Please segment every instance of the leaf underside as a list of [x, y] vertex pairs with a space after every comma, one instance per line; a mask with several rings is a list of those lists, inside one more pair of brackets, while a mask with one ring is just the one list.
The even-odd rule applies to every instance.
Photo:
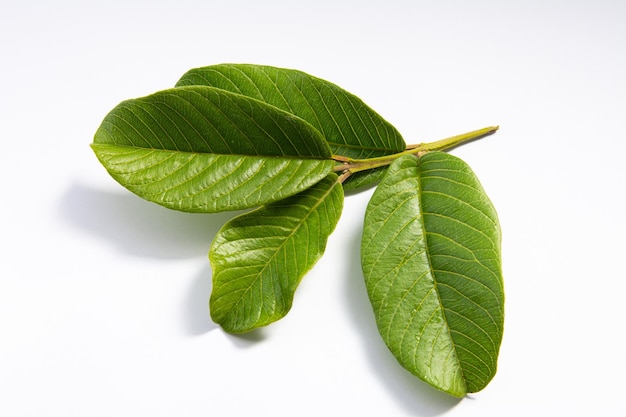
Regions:
[[[332, 153], [354, 159], [363, 159], [388, 155], [403, 151], [406, 145], [399, 132], [389, 123], [357, 97], [334, 84], [297, 70], [246, 64], [222, 64], [189, 70], [178, 82], [176, 86], [207, 85], [251, 97], [291, 113], [306, 121], [320, 131], [330, 146]], [[348, 179], [343, 186], [347, 188], [354, 188], [372, 184], [381, 177], [375, 172], [361, 172]]]
[[107, 115], [95, 135], [92, 148], [111, 176], [131, 191], [144, 198], [172, 209], [193, 212], [214, 212], [249, 208], [275, 201], [298, 193], [324, 178], [334, 165], [329, 147], [319, 132], [304, 121], [286, 112], [253, 99], [219, 89], [203, 86], [164, 90], [149, 96], [122, 102]]
[[433, 152], [420, 157], [404, 156], [394, 162], [375, 191], [367, 208], [361, 250], [362, 266], [368, 292], [380, 333], [390, 350], [406, 369], [438, 389], [458, 397], [483, 389], [494, 376], [503, 329], [504, 301], [500, 255], [500, 231], [496, 213], [475, 175], [463, 161], [447, 153]]
[[213, 288], [210, 300], [211, 318], [228, 332], [241, 333], [269, 324], [285, 316], [291, 307], [295, 291], [305, 273], [310, 270], [324, 252], [328, 238], [338, 222], [343, 206], [343, 189], [336, 174], [332, 173], [310, 188], [294, 196], [241, 215], [228, 222], [215, 237], [209, 253], [213, 274]]

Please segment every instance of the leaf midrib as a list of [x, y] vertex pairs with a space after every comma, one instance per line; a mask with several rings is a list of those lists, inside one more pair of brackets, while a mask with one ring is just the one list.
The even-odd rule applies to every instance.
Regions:
[[432, 263], [429, 242], [429, 233], [426, 228], [423, 210], [422, 193], [423, 185], [421, 168], [422, 164], [422, 158], [418, 158], [417, 161], [418, 175], [416, 176], [418, 184], [417, 189], [417, 197], [419, 202], [420, 210], [419, 209], [420, 224], [425, 241], [425, 253], [428, 263], [428, 267], [432, 274], [435, 293], [442, 310], [442, 318], [445, 324], [448, 336], [449, 336], [453, 343], [457, 368], [461, 375], [461, 379], [463, 382], [463, 391], [467, 392], [467, 383], [465, 379], [464, 372], [457, 353], [457, 345], [454, 338], [453, 338], [446, 314], [446, 309], [442, 301], [438, 286], [435, 270]]
[[298, 155], [263, 155], [255, 154], [233, 153], [228, 154], [226, 153], [202, 152], [179, 150], [151, 147], [145, 147], [133, 145], [119, 144], [97, 142], [90, 145], [93, 147], [112, 147], [125, 148], [134, 150], [155, 151], [169, 152], [175, 154], [188, 154], [196, 156], [201, 155], [205, 155], [224, 156], [228, 157], [232, 156], [237, 157], [255, 157], [261, 159], [298, 159], [302, 160], [304, 159], [311, 160], [326, 161], [326, 160], [330, 161], [333, 159], [329, 157]]

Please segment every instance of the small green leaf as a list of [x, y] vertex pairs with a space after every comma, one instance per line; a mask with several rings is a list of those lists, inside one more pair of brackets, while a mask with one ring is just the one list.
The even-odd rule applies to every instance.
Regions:
[[[399, 132], [389, 123], [357, 97], [334, 84], [297, 70], [247, 64], [222, 64], [189, 70], [178, 82], [176, 86], [201, 85], [208, 85], [254, 98], [291, 113], [305, 120], [320, 131], [329, 144], [333, 154], [355, 159], [363, 159], [389, 155], [405, 150], [406, 145]], [[362, 172], [356, 174], [343, 185], [347, 188], [367, 185], [376, 181], [380, 177], [371, 172]]]
[[343, 190], [336, 174], [331, 173], [317, 184], [295, 196], [260, 208], [235, 218], [225, 225], [216, 236], [211, 246], [209, 255], [213, 272], [213, 288], [210, 301], [212, 319], [228, 332], [241, 333], [269, 324], [285, 316], [291, 307], [295, 291], [305, 273], [310, 270], [324, 252], [327, 240], [337, 224], [343, 205]]
[[419, 157], [405, 156], [394, 161], [374, 193], [366, 211], [361, 253], [364, 276], [379, 331], [390, 350], [404, 367], [420, 378], [441, 390], [458, 397], [483, 389], [496, 373], [497, 358], [503, 332], [504, 300], [500, 254], [500, 230], [495, 210], [472, 171], [463, 161], [447, 153], [433, 152]]
[[275, 107], [244, 96], [205, 86], [195, 86], [165, 90], [146, 97], [122, 102], [107, 115], [96, 133], [92, 147], [100, 161], [118, 182], [141, 197], [173, 209], [192, 212], [214, 212], [248, 208], [279, 200], [302, 191], [324, 178], [334, 165], [329, 147], [318, 131], [305, 121]]

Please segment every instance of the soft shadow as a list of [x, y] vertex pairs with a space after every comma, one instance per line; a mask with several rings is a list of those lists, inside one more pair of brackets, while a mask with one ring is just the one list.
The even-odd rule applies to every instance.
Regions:
[[208, 251], [212, 240], [223, 224], [240, 212], [233, 212], [210, 214], [193, 214], [170, 210], [144, 200], [130, 193], [114, 193], [91, 188], [79, 183], [74, 183], [63, 196], [59, 208], [60, 216], [71, 225], [106, 241], [116, 249], [129, 255], [165, 259], [183, 259], [199, 257], [206, 260], [206, 263], [194, 278], [182, 306], [185, 333], [191, 336], [199, 336], [219, 327], [210, 318], [208, 303], [212, 287], [212, 273], [208, 259]]
[[367, 352], [373, 371], [380, 377], [390, 396], [395, 397], [400, 405], [410, 414], [416, 416], [437, 416], [449, 410], [458, 404], [461, 400], [450, 396], [433, 388], [408, 372], [400, 365], [385, 344], [379, 334], [366, 290], [361, 270], [360, 253], [361, 231], [357, 230], [352, 238], [352, 242], [348, 256], [349, 260], [347, 269], [344, 273], [346, 280], [346, 296], [349, 313], [353, 320], [354, 326], [360, 334], [363, 341], [363, 345]]
[[184, 301], [184, 325], [186, 329], [186, 334], [193, 336], [198, 336], [219, 328], [219, 326], [211, 320], [209, 309], [209, 300], [212, 287], [212, 273], [210, 265], [207, 260], [206, 266], [194, 277], [192, 284]]
[[143, 200], [129, 192], [123, 193], [114, 193], [90, 188], [79, 183], [74, 183], [63, 196], [60, 206], [60, 214], [69, 223], [75, 227], [88, 232], [112, 243], [115, 248], [132, 255], [167, 259], [181, 259], [207, 255], [211, 240], [224, 223], [233, 217], [236, 213], [196, 214], [174, 211]]
[[252, 331], [248, 333], [240, 334], [228, 334], [229, 339], [233, 342], [234, 345], [240, 348], [249, 348], [256, 345], [266, 339], [267, 335], [264, 328], [260, 328]]

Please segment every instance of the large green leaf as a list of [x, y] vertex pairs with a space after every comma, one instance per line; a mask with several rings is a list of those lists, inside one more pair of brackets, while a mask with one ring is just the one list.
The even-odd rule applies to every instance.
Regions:
[[329, 147], [317, 129], [301, 119], [268, 104], [220, 89], [203, 86], [167, 89], [146, 97], [122, 102], [107, 115], [96, 133], [92, 146], [98, 158], [112, 176], [124, 186], [141, 197], [173, 209], [192, 212], [213, 212], [253, 207], [294, 195], [324, 178], [334, 165]]
[[500, 231], [496, 213], [475, 175], [463, 161], [447, 153], [433, 152], [420, 157], [404, 156], [393, 163], [374, 193], [367, 209], [361, 249], [362, 263], [367, 289], [380, 333], [391, 351], [406, 369], [437, 388], [456, 396], [481, 390], [494, 377], [503, 330], [504, 300], [500, 254]]
[[[307, 121], [320, 131], [329, 144], [334, 154], [356, 159], [362, 159], [383, 156], [403, 151], [406, 145], [399, 132], [378, 114], [357, 97], [334, 84], [297, 70], [247, 64], [222, 64], [189, 70], [178, 82], [176, 86], [199, 85], [208, 85], [257, 99], [289, 112]], [[379, 176], [374, 172], [363, 172], [356, 174], [344, 184], [348, 188], [370, 184], [378, 180]]]
[[336, 226], [343, 207], [343, 190], [336, 174], [331, 173], [322, 181], [299, 194], [278, 202], [262, 207], [233, 219], [222, 228], [213, 241], [209, 254], [213, 272], [213, 288], [210, 301], [212, 319], [228, 332], [241, 333], [269, 324], [285, 316], [291, 307], [294, 293], [304, 274], [314, 265], [324, 252], [327, 239]]

